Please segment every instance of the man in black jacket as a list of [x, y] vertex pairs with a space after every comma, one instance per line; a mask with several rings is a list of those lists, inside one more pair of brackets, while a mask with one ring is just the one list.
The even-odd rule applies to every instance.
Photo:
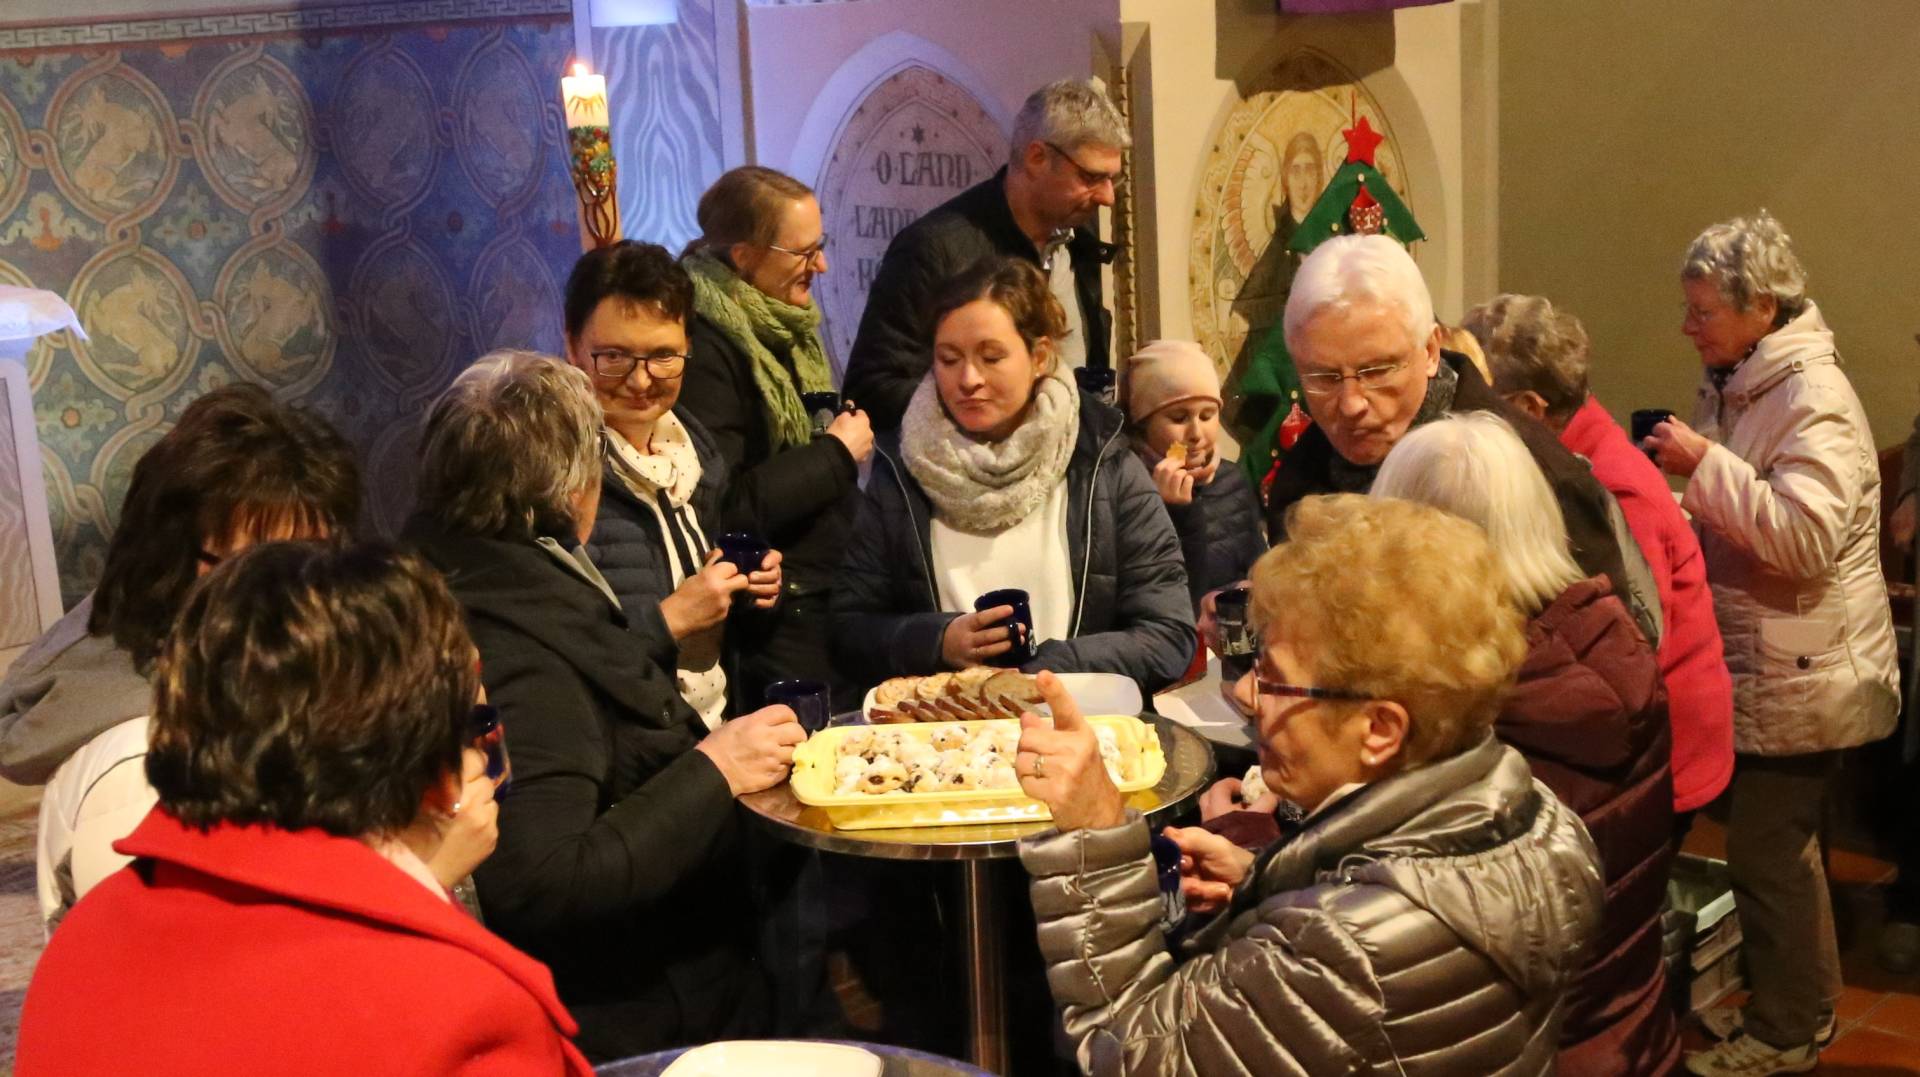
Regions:
[[1025, 258], [1045, 271], [1074, 331], [1061, 343], [1067, 366], [1111, 367], [1111, 315], [1104, 306], [1101, 268], [1117, 251], [1097, 237], [1099, 207], [1111, 205], [1130, 137], [1117, 110], [1100, 89], [1087, 80], [1061, 80], [1043, 87], [1028, 98], [1015, 120], [1009, 165], [927, 214], [894, 237], [876, 273], [846, 371], [844, 393], [869, 413], [875, 431], [897, 430], [909, 399], [930, 365], [930, 327], [926, 323], [926, 304], [939, 285], [987, 255]]
[[1304, 496], [1342, 492], [1366, 493], [1387, 454], [1409, 428], [1450, 413], [1483, 410], [1503, 415], [1520, 436], [1555, 493], [1566, 524], [1574, 560], [1586, 575], [1607, 575], [1651, 644], [1659, 640], [1658, 601], [1647, 566], [1610, 494], [1595, 480], [1587, 463], [1560, 445], [1555, 435], [1495, 394], [1465, 357], [1441, 351], [1430, 294], [1407, 250], [1384, 236], [1334, 237], [1316, 248], [1296, 273], [1283, 327], [1313, 423], [1284, 458], [1267, 492], [1268, 533], [1272, 543], [1284, 541], [1286, 511]]

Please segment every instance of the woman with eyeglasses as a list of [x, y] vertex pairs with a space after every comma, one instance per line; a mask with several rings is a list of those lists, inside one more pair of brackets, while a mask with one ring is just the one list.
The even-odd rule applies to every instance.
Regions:
[[1298, 809], [1281, 838], [1256, 855], [1206, 830], [1171, 828], [1188, 916], [1166, 925], [1148, 827], [1113, 788], [1092, 733], [1054, 677], [1040, 677], [1054, 721], [1026, 717], [1015, 766], [1026, 792], [1049, 805], [1055, 827], [1020, 843], [1049, 982], [1083, 1070], [1091, 1075], [1298, 1073], [1551, 1073], [1565, 994], [1600, 915], [1601, 886], [1594, 848], [1578, 818], [1534, 780], [1525, 759], [1490, 734], [1504, 692], [1526, 652], [1520, 613], [1504, 599], [1500, 562], [1479, 528], [1424, 505], [1347, 495], [1304, 498], [1287, 516], [1287, 538], [1254, 565], [1252, 617], [1263, 643], [1254, 671], [1239, 683], [1242, 705], [1255, 716], [1264, 781]]
[[119, 845], [135, 863], [104, 881], [72, 910], [41, 957], [24, 1004], [18, 1055], [19, 1074], [183, 1074], [407, 1072], [588, 1074], [588, 1064], [568, 1040], [575, 1028], [545, 967], [492, 934], [454, 904], [433, 864], [476, 804], [492, 833], [494, 813], [484, 754], [470, 743], [480, 679], [462, 612], [431, 565], [384, 547], [271, 541], [229, 558], [192, 588], [155, 660], [151, 741], [144, 764], [159, 803]]
[[1659, 660], [1605, 576], [1587, 577], [1569, 553], [1567, 530], [1550, 485], [1511, 426], [1491, 412], [1470, 412], [1434, 420], [1407, 433], [1389, 453], [1373, 484], [1371, 496], [1417, 501], [1464, 518], [1487, 532], [1503, 578], [1501, 590], [1526, 620], [1527, 655], [1495, 725], [1495, 734], [1525, 755], [1536, 776], [1583, 819], [1601, 854], [1607, 896], [1600, 930], [1569, 996], [1557, 1072], [1572, 1077], [1674, 1072], [1680, 1061], [1680, 1039], [1668, 998], [1662, 946], [1662, 915], [1673, 854], [1671, 734]]
[[745, 573], [718, 553], [726, 472], [717, 441], [679, 402], [689, 366], [687, 321], [693, 314], [694, 288], [686, 273], [661, 246], [623, 241], [582, 255], [568, 279], [565, 301], [567, 360], [588, 375], [603, 419], [601, 505], [585, 548], [619, 600], [649, 659], [674, 672], [683, 696], [711, 730], [723, 720], [729, 706], [728, 676], [722, 653], [727, 633], [746, 623], [734, 606], [750, 604], [762, 619], [780, 598], [783, 554], [776, 549]]
[[748, 165], [725, 172], [701, 197], [696, 214], [701, 233], [686, 249], [681, 262], [694, 281], [693, 313], [686, 325], [692, 352], [684, 385], [684, 406], [711, 431], [723, 462], [724, 524], [730, 530], [752, 532], [784, 554], [780, 607], [743, 630], [736, 652], [740, 697], [757, 700], [766, 684], [786, 678], [832, 679], [827, 638], [827, 598], [856, 510], [859, 466], [873, 453], [873, 435], [866, 415], [853, 400], [840, 405], [835, 388], [811, 284], [829, 268], [820, 203], [806, 184], [772, 169]]

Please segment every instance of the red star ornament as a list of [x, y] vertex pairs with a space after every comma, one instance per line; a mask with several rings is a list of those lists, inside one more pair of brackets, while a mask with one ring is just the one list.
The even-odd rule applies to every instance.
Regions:
[[1343, 132], [1349, 148], [1345, 163], [1361, 163], [1376, 167], [1375, 154], [1380, 143], [1384, 141], [1384, 137], [1372, 129], [1367, 118], [1361, 115], [1352, 127]]

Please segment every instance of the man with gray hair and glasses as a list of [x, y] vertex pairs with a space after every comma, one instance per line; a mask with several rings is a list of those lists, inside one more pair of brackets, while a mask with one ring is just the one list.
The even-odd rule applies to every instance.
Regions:
[[1430, 293], [1407, 249], [1384, 235], [1354, 235], [1331, 238], [1315, 249], [1297, 271], [1284, 315], [1285, 339], [1296, 365], [1312, 426], [1306, 430], [1269, 481], [1267, 511], [1270, 540], [1284, 540], [1286, 511], [1305, 496], [1368, 490], [1386, 453], [1413, 427], [1454, 412], [1492, 411], [1509, 420], [1552, 487], [1565, 519], [1574, 559], [1586, 576], [1605, 574], [1623, 597], [1650, 643], [1660, 640], [1660, 617], [1647, 568], [1613, 499], [1594, 477], [1586, 463], [1563, 447], [1551, 433], [1495, 394], [1464, 355], [1443, 351]]
[[1098, 210], [1113, 205], [1130, 136], [1116, 107], [1093, 80], [1059, 80], [1045, 86], [1027, 98], [1015, 121], [1008, 164], [988, 179], [939, 206], [895, 236], [877, 270], [847, 366], [843, 391], [869, 412], [875, 431], [897, 430], [908, 401], [930, 366], [931, 352], [926, 306], [940, 285], [987, 256], [1023, 258], [1043, 269], [1068, 318], [1069, 332], [1059, 343], [1066, 366], [1111, 369], [1111, 316], [1103, 301], [1101, 268], [1117, 251], [1098, 237]]

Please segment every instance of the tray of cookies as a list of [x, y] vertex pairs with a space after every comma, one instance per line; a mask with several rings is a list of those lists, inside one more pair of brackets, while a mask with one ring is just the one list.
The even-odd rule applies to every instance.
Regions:
[[[868, 692], [862, 710], [870, 724], [878, 725], [1017, 718], [1023, 712], [1047, 713], [1033, 676], [1019, 671], [978, 665], [954, 672], [890, 678]], [[1056, 675], [1085, 713], [1138, 715], [1144, 705], [1137, 684], [1128, 677], [1104, 673], [1065, 673]]]
[[[998, 719], [867, 726], [836, 726], [815, 733], [795, 751], [791, 787], [796, 800], [824, 810], [837, 829], [850, 830], [1048, 820], [1047, 806], [1025, 795], [1013, 766], [1019, 739], [1018, 721]], [[1154, 727], [1132, 715], [1097, 715], [1088, 718], [1099, 742], [1102, 760], [1122, 793], [1152, 788], [1165, 773], [1166, 759]]]

